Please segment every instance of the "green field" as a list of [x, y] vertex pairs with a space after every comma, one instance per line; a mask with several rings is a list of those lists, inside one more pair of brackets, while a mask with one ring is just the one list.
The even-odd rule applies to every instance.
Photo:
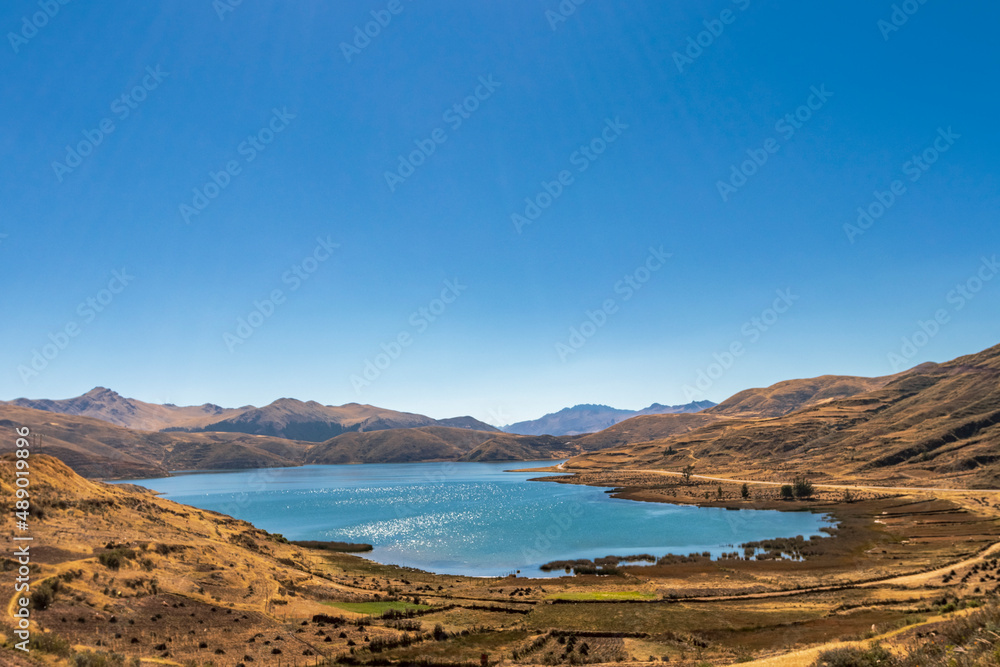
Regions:
[[613, 591], [601, 592], [596, 592], [562, 593], [550, 596], [550, 599], [555, 599], [581, 601], [588, 601], [592, 600], [597, 601], [634, 600], [656, 600], [658, 596], [654, 593], [645, 593], [637, 591]]
[[324, 602], [324, 604], [350, 612], [380, 616], [388, 610], [403, 611], [416, 610], [414, 611], [430, 609], [430, 605], [419, 604], [415, 604], [403, 601], [374, 601], [372, 602], [361, 602], [357, 603], [341, 602]]

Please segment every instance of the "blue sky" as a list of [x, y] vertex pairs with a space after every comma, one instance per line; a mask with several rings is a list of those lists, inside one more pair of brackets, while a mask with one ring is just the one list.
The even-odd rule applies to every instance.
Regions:
[[[334, 404], [357, 401], [444, 417], [467, 413], [494, 423], [518, 421], [584, 401], [626, 407], [724, 398], [744, 388], [822, 374], [884, 375], [927, 360], [942, 361], [1000, 343], [1000, 283], [991, 259], [1000, 249], [996, 71], [1000, 56], [993, 29], [1000, 15], [996, 3], [901, 3], [858, 1], [824, 4], [761, 0], [617, 3], [536, 1], [478, 4], [412, 0], [340, 3], [144, 4], [13, 1], [1, 9], [0, 235], [4, 345], [0, 351], [0, 397], [69, 397], [101, 384], [143, 401], [261, 405], [284, 395]], [[879, 215], [857, 225], [859, 206]]]

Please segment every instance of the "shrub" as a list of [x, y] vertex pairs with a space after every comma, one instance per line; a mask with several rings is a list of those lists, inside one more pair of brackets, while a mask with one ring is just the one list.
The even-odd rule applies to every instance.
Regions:
[[822, 652], [812, 667], [891, 667], [898, 664], [894, 656], [883, 646], [874, 643], [866, 649], [856, 648], [838, 648]]
[[30, 649], [63, 657], [69, 657], [71, 653], [71, 647], [69, 641], [53, 633], [43, 632], [34, 632], [30, 635], [29, 646]]
[[789, 484], [781, 485], [780, 494], [782, 499], [792, 499], [794, 496], [793, 486]]
[[741, 497], [745, 500], [750, 497], [750, 491], [748, 486], [745, 482], [741, 488]]
[[135, 558], [135, 552], [131, 549], [121, 547], [117, 547], [103, 553], [99, 554], [98, 559], [101, 564], [110, 569], [117, 570], [127, 561]]
[[799, 498], [810, 498], [814, 493], [814, 488], [813, 483], [805, 479], [800, 478], [793, 481], [793, 491], [795, 496]]
[[100, 652], [95, 653], [88, 651], [84, 651], [73, 656], [73, 665], [76, 667], [138, 667], [140, 663], [138, 658], [125, 659], [126, 657], [117, 653], [111, 652], [110, 653]]
[[53, 601], [60, 587], [60, 580], [57, 578], [52, 578], [44, 581], [32, 590], [30, 597], [33, 608], [39, 610], [46, 610]]

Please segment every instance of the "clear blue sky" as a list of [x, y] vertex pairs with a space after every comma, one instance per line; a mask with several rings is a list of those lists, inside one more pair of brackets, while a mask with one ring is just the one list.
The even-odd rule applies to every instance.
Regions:
[[[0, 354], [0, 397], [69, 397], [101, 384], [147, 401], [260, 405], [285, 395], [334, 404], [356, 401], [443, 417], [467, 413], [491, 422], [523, 420], [584, 401], [631, 408], [705, 398], [719, 401], [747, 387], [828, 373], [882, 375], [928, 360], [942, 361], [1000, 343], [1000, 282], [980, 260], [1000, 251], [996, 73], [1000, 70], [996, 2], [910, 2], [911, 15], [893, 17], [893, 2], [807, 3], [761, 0], [618, 3], [588, 0], [563, 17], [555, 0], [479, 4], [414, 0], [339, 3], [248, 1], [224, 11], [222, 3], [67, 3], [14, 0], [0, 9], [0, 146], [0, 262], [3, 344]], [[875, 190], [894, 200], [881, 217], [854, 231], [860, 206], [880, 212]], [[267, 318], [250, 313], [276, 289], [282, 300]], [[902, 342], [937, 314], [942, 321], [907, 350]], [[400, 336], [408, 343], [394, 359], [376, 356]], [[400, 165], [419, 143], [434, 153]], [[260, 323], [247, 338], [238, 318]], [[927, 150], [934, 164], [906, 164]], [[970, 298], [951, 292], [971, 279]]]

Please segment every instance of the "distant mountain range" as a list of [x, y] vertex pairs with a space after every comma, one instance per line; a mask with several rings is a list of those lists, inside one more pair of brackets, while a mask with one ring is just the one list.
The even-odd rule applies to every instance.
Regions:
[[529, 435], [551, 435], [556, 436], [594, 433], [636, 416], [647, 415], [695, 413], [717, 405], [710, 401], [700, 401], [678, 406], [667, 406], [655, 403], [646, 408], [639, 410], [616, 409], [605, 405], [583, 404], [548, 414], [538, 419], [510, 424], [500, 429], [507, 433]]
[[67, 415], [91, 417], [131, 429], [150, 431], [226, 432], [268, 436], [310, 442], [322, 442], [344, 433], [428, 426], [442, 426], [498, 433], [495, 427], [468, 416], [437, 420], [423, 415], [395, 411], [364, 404], [352, 403], [340, 406], [328, 406], [312, 401], [305, 402], [287, 398], [279, 399], [264, 407], [246, 406], [238, 408], [223, 408], [214, 404], [180, 407], [170, 404], [153, 404], [125, 397], [107, 388], [98, 387], [79, 397], [59, 400], [21, 398], [1, 404], [30, 408]]

